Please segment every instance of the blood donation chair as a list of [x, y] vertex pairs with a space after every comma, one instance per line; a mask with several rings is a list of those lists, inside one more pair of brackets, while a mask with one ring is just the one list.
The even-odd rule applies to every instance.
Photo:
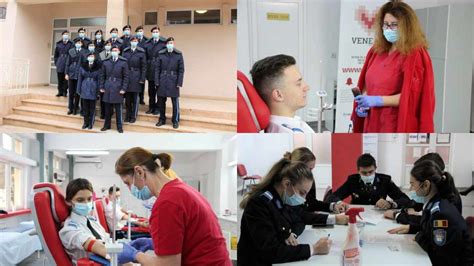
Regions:
[[[63, 246], [59, 237], [59, 231], [63, 225], [64, 222], [69, 215], [69, 208], [66, 203], [64, 195], [60, 188], [56, 185], [51, 183], [39, 183], [33, 186], [34, 193], [33, 202], [33, 212], [35, 227], [45, 253], [49, 260], [57, 265], [66, 266], [74, 266], [70, 259]], [[79, 259], [76, 265], [98, 266], [99, 264], [93, 262], [86, 258]]]
[[260, 180], [263, 178], [259, 175], [248, 175], [245, 165], [241, 164], [238, 164], [237, 167], [237, 173], [239, 177], [243, 180], [242, 192], [240, 193], [243, 195], [245, 189], [245, 185], [246, 181], [249, 181], [251, 185], [256, 183], [256, 180]]
[[241, 72], [237, 70], [237, 77], [238, 81], [237, 88], [237, 133], [257, 133], [269, 126], [268, 125], [270, 120], [270, 111], [268, 107], [258, 94], [254, 87], [245, 75]]

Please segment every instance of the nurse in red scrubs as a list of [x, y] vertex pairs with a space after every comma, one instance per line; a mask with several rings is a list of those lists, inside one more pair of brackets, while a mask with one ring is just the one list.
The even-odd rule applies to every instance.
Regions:
[[408, 5], [398, 0], [393, 0], [382, 6], [378, 12], [376, 19], [376, 28], [374, 45], [369, 51], [358, 82], [358, 87], [362, 89], [362, 95], [355, 97], [354, 109], [351, 118], [354, 125], [354, 132], [360, 133], [364, 132], [379, 133], [410, 132], [434, 132], [434, 124], [433, 119], [435, 107], [435, 99], [433, 69], [430, 57], [427, 51], [428, 44], [418, 19], [413, 9]]
[[[179, 178], [172, 179], [165, 174], [161, 165], [160, 156], [152, 153], [142, 148], [136, 147], [126, 151], [116, 162], [116, 172], [130, 189], [132, 194], [141, 200], [145, 200], [155, 196], [157, 199], [152, 209], [149, 223], [151, 238], [138, 239], [130, 243], [131, 247], [121, 254], [121, 262], [137, 262], [143, 265], [164, 265], [168, 266], [189, 265], [217, 265], [228, 266], [232, 265], [223, 235], [216, 215], [207, 200], [196, 190], [183, 182]], [[151, 249], [155, 250], [153, 255], [144, 252]]]

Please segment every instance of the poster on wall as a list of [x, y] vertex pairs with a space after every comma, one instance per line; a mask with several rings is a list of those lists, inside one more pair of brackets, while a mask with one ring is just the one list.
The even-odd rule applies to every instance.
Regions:
[[336, 121], [335, 132], [346, 133], [352, 131], [352, 123], [350, 119], [352, 112], [354, 98], [351, 89], [357, 86], [360, 73], [364, 64], [366, 55], [374, 41], [374, 32], [376, 12], [386, 1], [372, 0], [359, 1], [347, 0], [342, 0], [341, 5], [338, 67], [337, 86]]

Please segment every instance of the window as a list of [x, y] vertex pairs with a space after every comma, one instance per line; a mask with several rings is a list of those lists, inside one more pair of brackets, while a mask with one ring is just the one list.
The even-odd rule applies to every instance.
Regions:
[[220, 10], [195, 10], [194, 13], [194, 24], [220, 24], [221, 20]]
[[23, 153], [23, 145], [22, 141], [18, 140], [19, 139], [14, 139], [14, 149], [15, 153], [16, 153], [20, 155], [24, 154]]
[[26, 207], [25, 200], [26, 195], [25, 190], [25, 185], [24, 181], [25, 179], [23, 175], [24, 171], [22, 167], [12, 164], [6, 161], [0, 161], [0, 209], [10, 211], [14, 211], [18, 209], [22, 209]]
[[2, 147], [7, 150], [11, 151], [13, 150], [12, 143], [13, 145], [13, 141], [12, 137], [7, 134], [2, 134]]
[[184, 24], [191, 24], [192, 18], [192, 12], [190, 11], [168, 11], [167, 14], [167, 25]]
[[230, 23], [233, 24], [237, 24], [237, 9], [231, 9], [231, 19]]
[[145, 12], [145, 21], [144, 25], [157, 25], [158, 23], [158, 13], [154, 11], [152, 12]]
[[0, 20], [4, 20], [6, 19], [6, 15], [7, 9], [5, 6], [0, 6]]
[[54, 20], [53, 24], [54, 28], [67, 28], [68, 20], [66, 19], [54, 19]]
[[101, 26], [106, 25], [106, 18], [102, 17], [97, 17], [99, 18], [74, 18], [70, 20], [70, 26], [73, 27], [82, 27]]
[[5, 209], [7, 208], [6, 199], [6, 173], [5, 168], [6, 170], [6, 165], [5, 163], [0, 161], [0, 209], [6, 210]]
[[11, 208], [12, 210], [21, 209], [24, 207], [23, 200], [24, 195], [23, 191], [22, 180], [22, 169], [21, 169], [17, 167], [11, 167], [11, 187], [10, 185], [11, 190], [10, 192]]

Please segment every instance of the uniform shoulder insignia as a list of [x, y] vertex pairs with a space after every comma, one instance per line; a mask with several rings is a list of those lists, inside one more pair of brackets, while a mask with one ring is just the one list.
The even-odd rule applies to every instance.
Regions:
[[168, 39], [167, 38], [160, 36], [159, 40], [164, 42]]
[[125, 57], [121, 56], [119, 56], [119, 59], [124, 61], [128, 61]]
[[261, 197], [265, 199], [266, 202], [270, 202], [273, 198], [273, 195], [269, 192], [271, 191], [265, 191], [265, 192], [261, 194]]
[[77, 229], [78, 228], [78, 224], [74, 221], [69, 221], [67, 224], [67, 226], [69, 226]]
[[181, 51], [177, 49], [174, 49], [172, 50], [178, 54], [182, 54], [182, 52]]
[[440, 211], [439, 202], [435, 202], [435, 204], [434, 202], [430, 210], [431, 214], [432, 214], [436, 213]]
[[145, 52], [145, 49], [141, 48], [143, 47], [138, 47], [137, 45], [137, 49], [136, 47], [137, 51]]
[[127, 47], [122, 51], [125, 52], [131, 49], [130, 47]]
[[88, 219], [92, 221], [97, 221], [97, 219], [93, 216], [87, 216]]
[[445, 229], [435, 229], [437, 230], [433, 230], [433, 239], [434, 243], [438, 246], [444, 246], [445, 242], [446, 244], [447, 233]]
[[167, 49], [165, 48], [161, 50], [160, 49], [159, 54], [163, 54], [166, 53]]
[[433, 228], [448, 228], [448, 220], [444, 219], [445, 220], [434, 220], [433, 223]]

